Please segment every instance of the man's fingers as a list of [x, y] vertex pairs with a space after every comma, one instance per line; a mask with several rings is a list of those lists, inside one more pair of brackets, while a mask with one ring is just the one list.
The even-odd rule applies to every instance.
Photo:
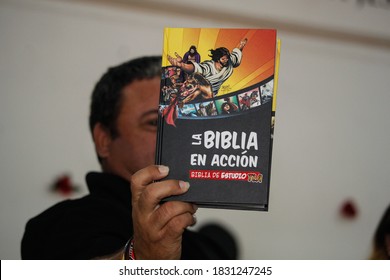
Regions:
[[189, 187], [189, 183], [187, 182], [175, 180], [165, 180], [167, 181], [156, 182], [145, 187], [142, 192], [139, 196], [137, 202], [140, 211], [148, 213], [154, 211], [156, 207], [160, 203], [162, 199], [173, 195], [177, 195], [182, 194], [188, 191]]
[[197, 208], [194, 204], [178, 201], [171, 201], [163, 204], [154, 212], [152, 220], [153, 224], [155, 224], [158, 228], [162, 228], [166, 226], [170, 221], [172, 219], [183, 214], [188, 213], [192, 215], [196, 213]]
[[186, 228], [196, 223], [196, 219], [192, 213], [186, 212], [171, 219], [165, 227], [165, 234], [173, 237], [174, 236], [178, 236], [182, 235], [185, 229]]
[[132, 198], [133, 202], [138, 200], [140, 195], [144, 191], [145, 187], [151, 183], [155, 180], [158, 180], [163, 178], [167, 176], [169, 172], [169, 168], [167, 166], [159, 165], [152, 165], [138, 171], [132, 175], [131, 180], [131, 184]]

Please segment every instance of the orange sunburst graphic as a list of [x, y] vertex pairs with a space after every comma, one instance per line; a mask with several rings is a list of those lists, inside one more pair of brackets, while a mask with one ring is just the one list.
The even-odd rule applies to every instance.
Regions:
[[201, 61], [210, 60], [210, 49], [215, 49], [219, 47], [225, 47], [231, 51], [238, 46], [242, 39], [246, 38], [249, 40], [243, 50], [243, 55], [241, 64], [235, 68], [233, 73], [223, 84], [218, 94], [218, 96], [245, 88], [258, 83], [274, 75], [275, 56], [276, 44], [276, 31], [263, 29], [229, 29], [207, 28], [165, 28], [164, 33], [163, 66], [170, 66], [167, 55], [175, 56], [175, 52], [182, 57], [187, 52], [192, 45], [196, 46], [201, 57]]

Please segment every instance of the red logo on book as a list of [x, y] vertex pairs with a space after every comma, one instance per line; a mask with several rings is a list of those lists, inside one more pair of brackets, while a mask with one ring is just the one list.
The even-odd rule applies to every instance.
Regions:
[[189, 179], [212, 180], [217, 180], [240, 181], [245, 181], [253, 183], [262, 183], [263, 178], [263, 174], [259, 172], [247, 171], [231, 171], [211, 170], [189, 170]]

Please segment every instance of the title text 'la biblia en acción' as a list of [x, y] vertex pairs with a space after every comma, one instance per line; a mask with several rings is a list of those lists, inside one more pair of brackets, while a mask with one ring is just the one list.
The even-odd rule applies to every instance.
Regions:
[[[192, 137], [193, 142], [191, 144], [195, 146], [202, 146], [208, 150], [212, 149], [223, 150], [233, 149], [234, 150], [242, 150], [241, 154], [213, 154], [210, 164], [211, 166], [228, 167], [257, 167], [258, 161], [258, 156], [246, 155], [247, 151], [257, 151], [258, 147], [257, 132], [250, 132], [248, 135], [245, 131], [240, 133], [233, 131], [221, 131], [223, 132], [207, 130], [202, 134], [193, 134]], [[190, 164], [193, 166], [206, 166], [207, 162], [207, 154], [200, 154], [191, 154]]]

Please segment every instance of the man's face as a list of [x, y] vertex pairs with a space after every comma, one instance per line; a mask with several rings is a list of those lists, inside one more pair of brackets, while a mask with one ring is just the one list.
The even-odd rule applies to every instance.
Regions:
[[221, 57], [219, 61], [222, 66], [225, 67], [228, 65], [229, 57], [226, 55], [225, 55]]
[[117, 121], [117, 128], [120, 135], [116, 138], [111, 140], [109, 156], [107, 158], [104, 166], [107, 171], [117, 174], [124, 178], [129, 178], [129, 175], [149, 165], [154, 164], [158, 113], [157, 112], [159, 96], [160, 78], [156, 77], [152, 79], [135, 80], [123, 89], [121, 106], [119, 115]]

